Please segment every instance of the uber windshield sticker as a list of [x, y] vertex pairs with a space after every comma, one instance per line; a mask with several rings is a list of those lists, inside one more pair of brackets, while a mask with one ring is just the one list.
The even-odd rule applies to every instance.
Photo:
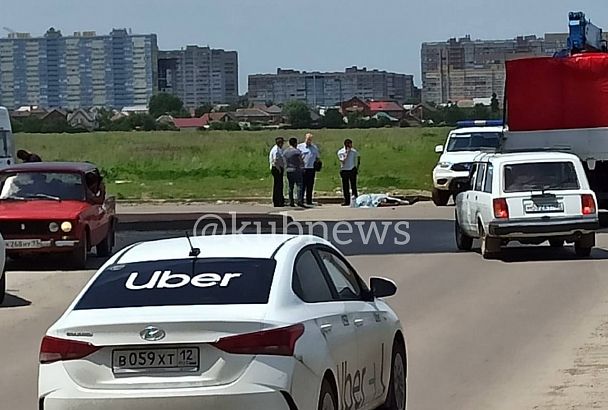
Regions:
[[190, 285], [199, 288], [206, 288], [218, 286], [223, 288], [227, 287], [235, 280], [243, 275], [242, 273], [227, 273], [223, 274], [209, 272], [207, 273], [200, 273], [194, 276], [183, 273], [174, 273], [170, 270], [161, 271], [157, 270], [150, 277], [144, 274], [142, 279], [139, 272], [135, 272], [131, 273], [126, 282], [125, 287], [130, 290], [155, 289], [172, 289], [179, 288]]

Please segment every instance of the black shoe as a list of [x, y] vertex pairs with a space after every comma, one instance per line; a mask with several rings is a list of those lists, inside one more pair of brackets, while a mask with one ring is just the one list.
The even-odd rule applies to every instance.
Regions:
[[295, 206], [294, 202], [290, 202], [290, 205], [289, 206], [293, 208], [294, 206], [295, 208]]
[[343, 202], [341, 205], [341, 206], [345, 207], [350, 206], [350, 203]]
[[300, 202], [298, 202], [297, 205], [298, 207], [305, 208], [307, 207], [304, 203]]

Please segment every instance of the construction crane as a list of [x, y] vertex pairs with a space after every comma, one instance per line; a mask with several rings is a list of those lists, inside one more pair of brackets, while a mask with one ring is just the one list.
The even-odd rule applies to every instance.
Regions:
[[8, 27], [4, 26], [3, 29], [4, 30], [9, 33], [12, 34], [16, 33], [15, 30], [12, 29]]
[[607, 45], [603, 37], [602, 29], [593, 24], [588, 20], [583, 12], [569, 12], [569, 35], [567, 43], [569, 54], [575, 54], [587, 51], [594, 52], [607, 52]]

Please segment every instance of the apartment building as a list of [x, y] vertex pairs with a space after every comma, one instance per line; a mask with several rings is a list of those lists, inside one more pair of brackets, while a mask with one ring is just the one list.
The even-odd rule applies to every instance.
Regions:
[[135, 35], [124, 29], [115, 29], [108, 35], [98, 35], [93, 31], [77, 32], [70, 36], [63, 36], [61, 31], [50, 28], [43, 37], [33, 37], [27, 33], [12, 33], [6, 38], [0, 38], [0, 104], [12, 108], [27, 105], [73, 109], [81, 107], [103, 106], [119, 108], [132, 105], [146, 105], [157, 87], [157, 39], [155, 34]]
[[523, 36], [508, 40], [472, 40], [470, 36], [458, 39], [453, 38], [445, 42], [422, 43], [421, 53], [422, 79], [423, 84], [422, 95], [422, 100], [426, 102], [443, 103], [489, 97], [495, 92], [501, 102], [504, 94], [505, 72], [505, 61], [523, 57], [552, 55], [566, 47], [568, 34], [563, 33], [550, 33], [541, 38], [534, 36]]
[[221, 104], [237, 102], [239, 96], [238, 87], [238, 55], [236, 51], [227, 51], [220, 49], [212, 49], [208, 47], [188, 46], [183, 50], [159, 51], [158, 68], [159, 75], [158, 90], [173, 94], [181, 99], [186, 107], [195, 108], [204, 104]]
[[394, 73], [364, 68], [351, 67], [342, 72], [305, 72], [293, 70], [278, 69], [276, 74], [257, 74], [248, 76], [248, 92], [250, 101], [261, 102], [271, 101], [276, 104], [280, 104], [294, 100], [302, 101], [311, 106], [331, 106], [354, 97], [364, 100], [393, 100], [403, 103], [412, 101], [415, 97], [416, 92], [412, 75]]

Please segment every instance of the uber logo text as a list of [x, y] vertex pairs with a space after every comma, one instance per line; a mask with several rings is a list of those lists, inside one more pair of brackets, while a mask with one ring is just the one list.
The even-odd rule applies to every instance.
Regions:
[[200, 217], [196, 222], [193, 229], [193, 236], [218, 235], [265, 234], [280, 234], [313, 235], [323, 238], [339, 246], [343, 246], [355, 244], [370, 245], [389, 245], [404, 246], [409, 244], [411, 239], [409, 231], [410, 225], [408, 221], [391, 220], [387, 221], [295, 221], [284, 215], [281, 220], [273, 219], [262, 221], [241, 220], [237, 212], [230, 212], [228, 217], [216, 214], [207, 214]]

